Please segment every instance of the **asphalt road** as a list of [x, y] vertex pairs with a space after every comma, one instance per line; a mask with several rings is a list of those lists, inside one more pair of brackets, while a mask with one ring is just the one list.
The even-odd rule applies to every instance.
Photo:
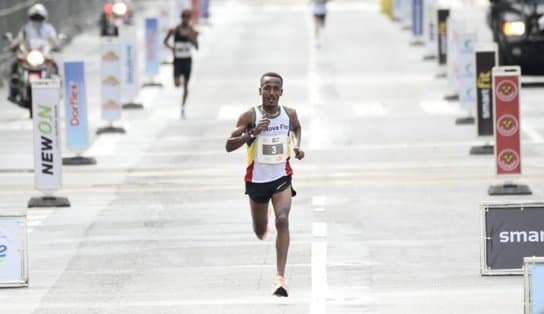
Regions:
[[[213, 3], [211, 25], [201, 27], [201, 51], [196, 52], [186, 120], [179, 119], [180, 90], [173, 87], [170, 66], [162, 66], [159, 79], [165, 87], [141, 89], [138, 99], [144, 103], [144, 110], [125, 110], [120, 124], [127, 129], [126, 135], [93, 136], [93, 146], [84, 154], [97, 158], [97, 166], [64, 167], [64, 188], [56, 193], [71, 199], [71, 208], [28, 209], [30, 286], [26, 288], [0, 290], [0, 313], [240, 313], [330, 313], [432, 314], [451, 313], [523, 313], [523, 278], [518, 276], [480, 277], [480, 202], [492, 200], [541, 200], [544, 168], [544, 109], [540, 106], [544, 90], [536, 88], [522, 90], [523, 178], [534, 192], [530, 197], [488, 197], [487, 187], [504, 180], [495, 176], [493, 156], [469, 156], [470, 147], [487, 141], [476, 136], [475, 126], [455, 126], [455, 119], [464, 114], [457, 103], [442, 100], [449, 91], [445, 80], [435, 78], [439, 70], [435, 62], [423, 62], [424, 48], [410, 45], [412, 37], [397, 24], [380, 15], [377, 1], [338, 0], [332, 3], [320, 49], [315, 49], [310, 11], [306, 1], [266, 1], [218, 0]], [[290, 217], [291, 243], [287, 268], [290, 297], [282, 300], [271, 296], [275, 267], [274, 238], [259, 242], [252, 232], [248, 200], [243, 191], [244, 149], [227, 155], [223, 146], [241, 112], [261, 102], [258, 93], [260, 75], [269, 70], [284, 76], [284, 93], [281, 103], [296, 108], [301, 119], [306, 159], [293, 162], [296, 195]], [[0, 99], [0, 134], [3, 144], [0, 150], [0, 209], [25, 209], [29, 197], [41, 194], [33, 188], [32, 126], [25, 112]], [[95, 29], [77, 37], [63, 53], [63, 60], [82, 58], [86, 61], [91, 132], [104, 125], [99, 112], [99, 38]], [[139, 37], [143, 38], [142, 17], [157, 13], [152, 5], [138, 15]]]

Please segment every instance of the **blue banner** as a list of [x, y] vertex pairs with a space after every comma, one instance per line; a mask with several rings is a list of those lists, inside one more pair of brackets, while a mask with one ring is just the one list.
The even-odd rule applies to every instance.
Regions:
[[66, 141], [68, 149], [77, 153], [82, 152], [89, 147], [89, 142], [87, 108], [84, 63], [80, 61], [75, 62], [64, 62], [64, 69], [65, 120], [66, 130]]
[[159, 50], [160, 46], [159, 29], [159, 25], [158, 18], [155, 17], [151, 18], [145, 18], [145, 28], [146, 52], [145, 56], [146, 60], [146, 74], [149, 78], [153, 78], [155, 76], [159, 73]]
[[544, 264], [536, 264], [532, 267], [531, 282], [532, 309], [532, 313], [544, 313]]
[[412, 0], [412, 32], [414, 36], [419, 37], [423, 35], [423, 0]]

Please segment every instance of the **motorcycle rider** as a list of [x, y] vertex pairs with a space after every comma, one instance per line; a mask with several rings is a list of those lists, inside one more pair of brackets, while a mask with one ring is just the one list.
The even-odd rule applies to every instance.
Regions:
[[[16, 37], [12, 42], [10, 49], [15, 52], [21, 44], [28, 44], [35, 40], [42, 40], [48, 42], [52, 49], [57, 51], [60, 46], [56, 30], [50, 23], [46, 22], [48, 16], [48, 12], [44, 5], [40, 3], [36, 3], [29, 8], [28, 13], [28, 21], [21, 29]], [[19, 79], [19, 70], [20, 64], [17, 59], [11, 64], [11, 76], [8, 100], [17, 104], [17, 99], [16, 99], [18, 91], [17, 86]]]

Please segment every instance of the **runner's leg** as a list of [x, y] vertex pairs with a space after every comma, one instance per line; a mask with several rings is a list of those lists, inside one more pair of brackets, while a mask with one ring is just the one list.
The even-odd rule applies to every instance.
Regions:
[[277, 272], [278, 276], [284, 276], [290, 239], [289, 228], [289, 215], [292, 199], [291, 188], [290, 186], [280, 192], [273, 194], [272, 199], [272, 203], [275, 213], [276, 218], [275, 221], [277, 232], [276, 242]]
[[253, 225], [253, 229], [255, 234], [260, 240], [264, 240], [266, 233], [267, 229], [268, 217], [268, 203], [258, 203], [250, 199], [250, 205], [252, 217]]

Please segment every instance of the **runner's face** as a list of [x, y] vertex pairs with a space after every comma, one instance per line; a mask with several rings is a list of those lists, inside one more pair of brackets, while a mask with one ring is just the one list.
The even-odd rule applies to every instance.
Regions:
[[259, 90], [260, 94], [262, 97], [262, 102], [263, 106], [268, 107], [273, 107], [277, 106], [280, 97], [283, 91], [282, 86], [282, 82], [279, 78], [275, 77], [264, 77], [261, 83], [261, 86]]

